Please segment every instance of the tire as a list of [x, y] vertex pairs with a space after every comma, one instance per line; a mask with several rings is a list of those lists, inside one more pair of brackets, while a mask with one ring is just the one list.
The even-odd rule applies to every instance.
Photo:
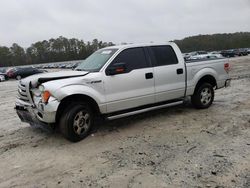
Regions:
[[191, 101], [195, 108], [200, 109], [205, 109], [210, 107], [214, 100], [214, 89], [212, 85], [208, 83], [203, 83], [198, 87], [196, 88], [193, 96], [191, 97]]
[[17, 75], [16, 78], [16, 80], [21, 80], [22, 77], [19, 75]]
[[93, 112], [91, 108], [87, 103], [77, 102], [78, 103], [74, 102], [66, 108], [61, 117], [59, 123], [60, 130], [63, 136], [67, 139], [72, 142], [76, 142], [80, 141], [89, 135], [91, 129], [93, 125], [94, 116]]

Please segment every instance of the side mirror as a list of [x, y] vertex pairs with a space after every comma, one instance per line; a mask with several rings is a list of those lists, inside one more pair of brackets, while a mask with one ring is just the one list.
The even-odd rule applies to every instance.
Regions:
[[126, 64], [124, 63], [116, 63], [112, 65], [113, 66], [108, 67], [106, 73], [108, 74], [106, 75], [111, 75], [122, 74], [126, 72]]

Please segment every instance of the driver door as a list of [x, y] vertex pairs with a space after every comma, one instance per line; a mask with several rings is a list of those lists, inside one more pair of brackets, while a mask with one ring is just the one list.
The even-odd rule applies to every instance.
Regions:
[[[113, 61], [107, 68], [105, 72], [104, 81], [105, 93], [106, 95], [107, 113], [115, 112], [123, 110], [130, 109], [141, 106], [149, 104], [153, 104], [155, 102], [154, 93], [154, 76], [153, 72], [154, 70], [151, 66], [146, 55], [144, 48], [140, 47], [141, 48], [134, 48], [126, 49], [119, 53]], [[114, 73], [114, 69], [118, 71]], [[112, 70], [112, 74], [110, 74], [110, 70]]]

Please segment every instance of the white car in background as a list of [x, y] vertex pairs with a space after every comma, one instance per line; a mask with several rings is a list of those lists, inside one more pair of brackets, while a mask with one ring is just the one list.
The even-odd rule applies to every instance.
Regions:
[[0, 74], [0, 82], [5, 81], [5, 76]]
[[223, 56], [222, 56], [220, 51], [214, 51], [209, 53], [217, 58], [223, 58]]
[[220, 53], [216, 51], [212, 52], [200, 51], [196, 51], [198, 52], [192, 52], [191, 51], [189, 60], [197, 60], [210, 59], [214, 59], [223, 58], [223, 57]]

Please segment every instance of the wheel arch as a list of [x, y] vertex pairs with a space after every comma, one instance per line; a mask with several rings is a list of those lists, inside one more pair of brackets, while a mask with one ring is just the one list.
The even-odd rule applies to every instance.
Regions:
[[88, 103], [92, 108], [97, 115], [100, 115], [100, 110], [98, 105], [96, 101], [91, 97], [87, 95], [81, 94], [72, 94], [74, 95], [70, 95], [62, 99], [58, 107], [56, 114], [56, 122], [59, 122], [59, 120], [64, 111], [64, 110], [70, 103], [75, 102], [83, 102], [83, 101]]
[[202, 77], [201, 77], [197, 83], [195, 87], [195, 91], [204, 83], [208, 83], [212, 85], [213, 87], [217, 87], [217, 82], [214, 76], [210, 75], [206, 75]]

